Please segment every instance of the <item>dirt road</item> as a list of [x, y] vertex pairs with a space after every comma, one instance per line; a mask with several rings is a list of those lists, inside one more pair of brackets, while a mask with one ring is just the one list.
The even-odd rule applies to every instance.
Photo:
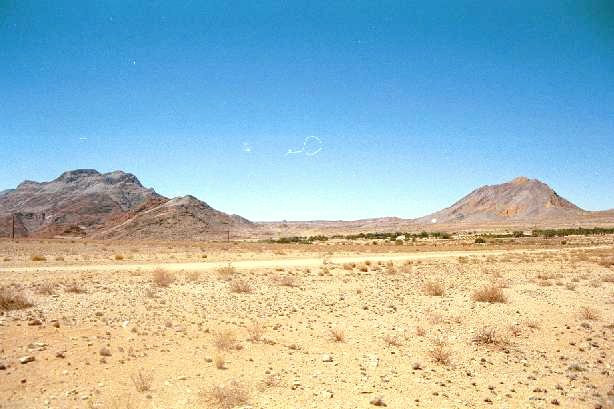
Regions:
[[[496, 256], [506, 254], [557, 252], [561, 249], [542, 249], [536, 250], [518, 249], [516, 250], [488, 250], [466, 251], [443, 251], [384, 254], [353, 255], [343, 256], [329, 256], [302, 258], [286, 258], [282, 257], [269, 259], [205, 262], [150, 263], [124, 263], [118, 262], [106, 264], [99, 264], [60, 266], [37, 266], [0, 268], [0, 272], [77, 272], [122, 271], [149, 271], [162, 267], [170, 271], [176, 271], [185, 270], [202, 272], [215, 270], [231, 263], [234, 268], [241, 270], [272, 268], [282, 267], [286, 268], [293, 267], [314, 268], [322, 265], [324, 260], [331, 263], [341, 264], [352, 262], [359, 263], [367, 261], [377, 262], [436, 259], [475, 256]], [[572, 248], [576, 250], [601, 248], [598, 246]]]

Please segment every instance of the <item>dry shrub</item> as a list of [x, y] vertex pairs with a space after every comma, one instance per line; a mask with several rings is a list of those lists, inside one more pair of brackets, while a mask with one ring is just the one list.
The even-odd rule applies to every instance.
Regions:
[[81, 286], [78, 283], [74, 282], [69, 284], [64, 287], [64, 291], [68, 293], [78, 294], [82, 294], [87, 292], [86, 289]]
[[478, 302], [499, 303], [505, 303], [507, 300], [501, 288], [495, 285], [491, 284], [492, 285], [487, 285], [478, 290], [473, 293], [473, 300]]
[[602, 279], [603, 282], [612, 283], [614, 283], [614, 274], [608, 274], [610, 275], [603, 276]]
[[576, 285], [572, 283], [567, 283], [565, 286], [567, 290], [574, 291], [575, 291], [576, 287]]
[[503, 345], [507, 342], [503, 337], [498, 334], [496, 329], [491, 327], [485, 326], [478, 330], [472, 339], [473, 342], [480, 345], [488, 345], [499, 346]]
[[249, 392], [247, 387], [232, 379], [229, 383], [216, 386], [207, 394], [203, 394], [206, 396], [208, 395], [209, 399], [214, 405], [223, 409], [228, 409], [247, 404], [249, 397]]
[[114, 258], [116, 261], [120, 261], [124, 260], [124, 256], [120, 254], [116, 254], [115, 256], [114, 254]]
[[285, 275], [283, 276], [275, 276], [273, 277], [273, 281], [280, 286], [291, 287], [296, 287], [298, 286], [296, 276]]
[[415, 330], [416, 335], [421, 337], [426, 335], [426, 331], [423, 327], [419, 326], [417, 326]]
[[265, 331], [265, 328], [263, 324], [257, 321], [253, 321], [245, 327], [248, 333], [248, 340], [252, 341], [253, 342], [260, 342]]
[[51, 282], [44, 282], [39, 285], [36, 290], [37, 293], [43, 295], [51, 295], [55, 294], [56, 284]]
[[275, 374], [269, 374], [262, 380], [261, 385], [262, 386], [258, 388], [262, 391], [267, 388], [279, 387], [282, 383], [281, 378], [279, 375]]
[[62, 256], [56, 256], [55, 259], [55, 261], [61, 262], [65, 261], [65, 258]]
[[151, 372], [147, 372], [140, 370], [135, 374], [131, 375], [131, 379], [135, 387], [138, 392], [146, 392], [151, 390], [151, 386], [153, 381], [153, 375]]
[[218, 278], [225, 281], [229, 281], [236, 272], [236, 269], [230, 264], [226, 265], [228, 266], [221, 267], [216, 270]]
[[423, 289], [424, 293], [430, 296], [444, 296], [445, 292], [444, 288], [440, 283], [432, 281], [428, 281], [423, 287]]
[[394, 346], [399, 347], [403, 345], [403, 341], [400, 336], [396, 335], [386, 334], [383, 339], [388, 346]]
[[249, 282], [243, 279], [239, 278], [234, 280], [230, 283], [230, 288], [231, 292], [238, 293], [251, 293], [253, 292], [253, 288]]
[[343, 267], [344, 270], [353, 270], [356, 266], [356, 264], [354, 263], [344, 263], [342, 267]]
[[28, 308], [34, 305], [22, 294], [16, 290], [11, 288], [0, 287], [0, 311], [5, 311], [18, 310]]
[[159, 267], [152, 272], [152, 280], [154, 284], [160, 287], [167, 287], [171, 285], [176, 279], [175, 275], [168, 271]]
[[217, 349], [222, 351], [226, 351], [237, 348], [238, 343], [234, 333], [232, 330], [224, 330], [215, 333], [214, 338], [214, 344], [217, 348]]
[[444, 365], [449, 365], [451, 361], [451, 354], [444, 341], [435, 341], [435, 344], [433, 348], [429, 353], [434, 362]]
[[522, 328], [520, 325], [516, 324], [508, 326], [508, 330], [511, 335], [515, 337], [517, 337], [521, 335], [522, 333]]
[[329, 335], [331, 339], [335, 342], [345, 342], [345, 331], [341, 328], [334, 328], [329, 330]]
[[540, 327], [540, 323], [536, 320], [528, 320], [524, 323], [528, 328], [533, 329], [539, 329]]
[[38, 262], [42, 262], [47, 260], [45, 256], [41, 255], [32, 255], [31, 257], [31, 261]]
[[598, 311], [593, 308], [589, 307], [582, 307], [580, 310], [580, 316], [582, 319], [589, 320], [598, 320], [600, 315]]

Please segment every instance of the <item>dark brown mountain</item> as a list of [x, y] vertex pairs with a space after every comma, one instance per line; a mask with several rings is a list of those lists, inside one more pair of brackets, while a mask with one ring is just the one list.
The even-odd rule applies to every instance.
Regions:
[[22, 182], [17, 188], [0, 193], [0, 236], [9, 236], [12, 226], [12, 215], [15, 215], [16, 236], [49, 237], [60, 235], [78, 235], [114, 237], [134, 237], [138, 233], [140, 238], [189, 238], [206, 230], [220, 229], [224, 226], [250, 227], [252, 223], [238, 216], [230, 216], [216, 210], [190, 196], [171, 200], [159, 195], [152, 189], [145, 188], [134, 175], [120, 171], [102, 174], [95, 170], [76, 170], [66, 172], [53, 181], [40, 183], [31, 181]]

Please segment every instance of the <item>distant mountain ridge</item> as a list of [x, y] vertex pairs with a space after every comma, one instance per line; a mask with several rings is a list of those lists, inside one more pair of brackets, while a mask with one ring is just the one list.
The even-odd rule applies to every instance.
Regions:
[[213, 208], [206, 203], [190, 195], [169, 199], [142, 185], [136, 176], [122, 171], [102, 173], [92, 169], [80, 169], [66, 172], [50, 182], [23, 181], [14, 189], [0, 191], [0, 238], [11, 235], [13, 214], [16, 236], [43, 237], [66, 236], [85, 236], [98, 239], [204, 240], [228, 238], [260, 238], [296, 235], [335, 234], [346, 232], [400, 231], [448, 229], [454, 230], [478, 226], [565, 226], [605, 224], [614, 224], [614, 210], [592, 212], [586, 211], [560, 196], [546, 184], [536, 179], [520, 177], [501, 184], [483, 186], [473, 191], [449, 207], [417, 219], [406, 219], [388, 217], [349, 221], [315, 221], [254, 223], [238, 215], [230, 215]]

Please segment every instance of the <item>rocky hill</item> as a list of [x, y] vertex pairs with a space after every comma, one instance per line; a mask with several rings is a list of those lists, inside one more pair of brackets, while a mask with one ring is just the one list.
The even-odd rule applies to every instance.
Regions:
[[242, 237], [246, 230], [254, 229], [256, 225], [248, 220], [236, 215], [229, 215], [212, 208], [207, 204], [190, 195], [170, 200], [160, 205], [137, 213], [132, 217], [123, 222], [97, 232], [93, 236], [94, 238], [115, 239], [129, 239], [152, 238], [167, 240], [223, 240], [229, 237]]
[[561, 219], [571, 219], [584, 216], [589, 213], [560, 196], [546, 184], [536, 179], [529, 179], [525, 177], [519, 177], [509, 182], [496, 185], [489, 185], [478, 188], [449, 207], [437, 212], [416, 220], [417, 223], [454, 224], [458, 223], [473, 224], [497, 222], [538, 221]]

